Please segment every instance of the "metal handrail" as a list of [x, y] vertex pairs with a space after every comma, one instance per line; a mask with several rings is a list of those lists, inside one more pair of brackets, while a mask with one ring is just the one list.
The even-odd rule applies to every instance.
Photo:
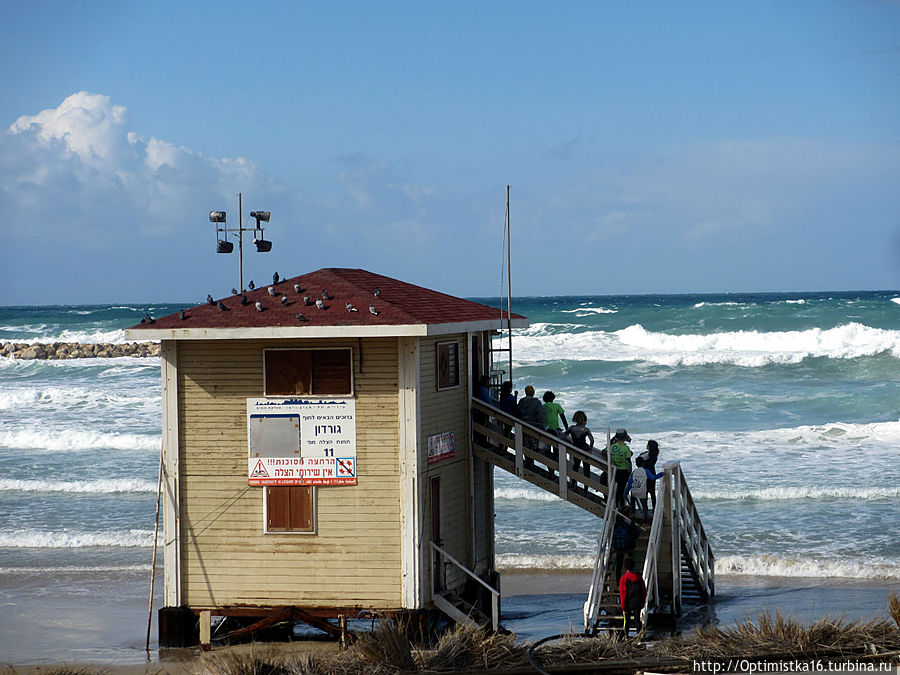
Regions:
[[492, 596], [492, 629], [496, 631], [499, 625], [499, 600], [500, 592], [482, 579], [470, 570], [449, 553], [434, 542], [430, 542], [432, 549], [450, 562], [489, 591]]
[[[591, 582], [586, 600], [583, 608], [584, 628], [586, 636], [594, 633], [599, 612], [600, 601], [607, 572], [611, 545], [611, 535], [618, 511], [614, 508], [607, 508], [604, 515], [603, 526], [598, 537], [598, 544]], [[614, 503], [614, 498], [610, 498], [609, 503]], [[615, 487], [610, 488], [614, 491]]]
[[646, 626], [652, 600], [659, 601], [658, 575], [658, 556], [663, 528], [663, 522], [665, 515], [665, 509], [662, 505], [666, 504], [665, 493], [670, 490], [672, 473], [668, 464], [664, 467], [666, 471], [663, 484], [663, 499], [657, 497], [656, 506], [654, 510], [642, 574], [647, 591], [644, 605], [641, 611], [640, 618], [642, 627]]

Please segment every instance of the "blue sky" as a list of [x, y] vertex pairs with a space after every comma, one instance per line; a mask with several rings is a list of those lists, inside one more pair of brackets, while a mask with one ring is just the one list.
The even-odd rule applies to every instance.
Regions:
[[272, 253], [245, 255], [245, 279], [268, 280], [274, 270], [287, 277], [328, 266], [359, 267], [462, 296], [488, 296], [500, 292], [505, 189], [510, 184], [514, 295], [900, 289], [900, 3], [884, 1], [736, 2], [264, 2], [3, 2], [0, 29], [0, 219], [8, 235], [0, 251], [0, 305], [126, 301], [196, 301], [226, 295], [237, 282], [237, 255], [217, 255], [208, 210], [224, 209], [237, 221], [237, 192], [243, 192], [245, 211], [269, 209]]

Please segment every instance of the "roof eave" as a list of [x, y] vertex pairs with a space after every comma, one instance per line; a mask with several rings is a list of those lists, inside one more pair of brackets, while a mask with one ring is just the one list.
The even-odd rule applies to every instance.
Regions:
[[[505, 318], [479, 321], [443, 323], [434, 324], [317, 326], [244, 327], [230, 328], [215, 327], [181, 328], [151, 328], [125, 329], [126, 339], [137, 341], [160, 340], [231, 340], [256, 339], [336, 338], [399, 337], [428, 336], [501, 329], [507, 327]], [[512, 328], [526, 328], [529, 320], [513, 318]]]

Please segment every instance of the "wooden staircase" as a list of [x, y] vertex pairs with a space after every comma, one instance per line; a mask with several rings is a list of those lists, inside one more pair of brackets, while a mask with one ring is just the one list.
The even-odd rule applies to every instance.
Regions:
[[[603, 519], [592, 580], [584, 610], [585, 634], [592, 634], [602, 630], [619, 630], [622, 622], [611, 537], [616, 511], [607, 507], [608, 495], [615, 493], [608, 469], [609, 430], [604, 449], [586, 452], [541, 429], [531, 426], [474, 397], [471, 402], [472, 418], [472, 448], [475, 456], [571, 503]], [[651, 526], [638, 537], [633, 554], [647, 586], [647, 598], [641, 617], [644, 627], [651, 616], [673, 620], [680, 614], [683, 603], [706, 602], [714, 595], [714, 557], [679, 463], [675, 462], [664, 465], [665, 478], [656, 484], [661, 488]], [[469, 603], [453, 589], [441, 589], [433, 594], [434, 606], [456, 622], [499, 630], [499, 591], [432, 542], [433, 555], [441, 556], [443, 564], [454, 565], [483, 587], [480, 602]], [[487, 616], [486, 597], [490, 597], [491, 616]]]

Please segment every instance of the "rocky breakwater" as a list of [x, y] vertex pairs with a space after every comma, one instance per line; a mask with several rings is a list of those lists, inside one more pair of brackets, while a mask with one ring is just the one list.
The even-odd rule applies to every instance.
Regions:
[[153, 342], [109, 343], [70, 343], [66, 342], [36, 343], [2, 342], [0, 346], [0, 356], [17, 359], [30, 360], [34, 359], [45, 360], [53, 360], [87, 358], [140, 357], [151, 357], [159, 355], [160, 344]]

